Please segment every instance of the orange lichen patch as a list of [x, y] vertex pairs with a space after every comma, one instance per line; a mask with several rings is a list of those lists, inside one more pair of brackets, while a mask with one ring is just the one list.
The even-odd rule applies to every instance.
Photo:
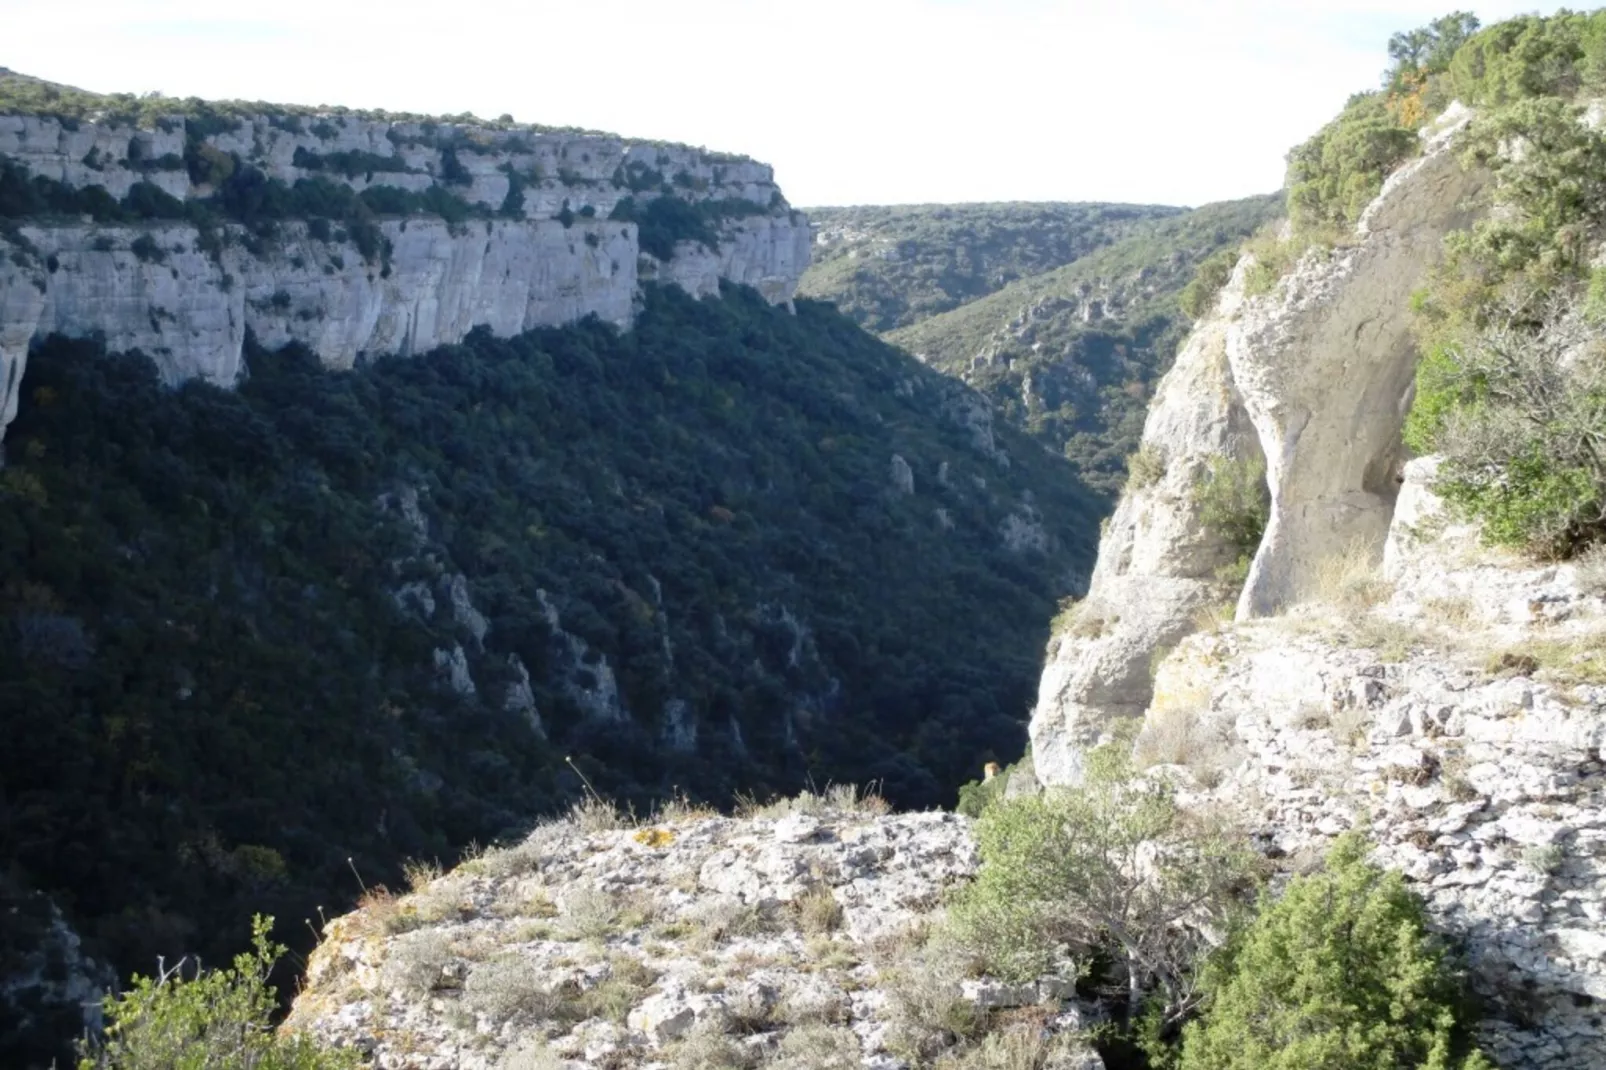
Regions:
[[668, 847], [675, 839], [675, 835], [671, 830], [660, 828], [644, 828], [635, 832], [632, 838], [638, 843], [653, 849]]

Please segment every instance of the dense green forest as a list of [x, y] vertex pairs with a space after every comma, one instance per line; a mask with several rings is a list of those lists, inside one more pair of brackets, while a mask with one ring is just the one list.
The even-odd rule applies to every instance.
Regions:
[[[703, 303], [668, 288], [650, 290], [637, 328], [625, 334], [594, 322], [500, 341], [478, 331], [458, 346], [333, 374], [305, 350], [248, 351], [249, 379], [232, 394], [197, 383], [164, 390], [149, 360], [55, 337], [32, 354], [0, 481], [0, 702], [8, 745], [0, 751], [0, 851], [17, 883], [50, 892], [96, 952], [126, 971], [187, 949], [221, 961], [257, 910], [298, 921], [344, 908], [363, 882], [393, 881], [404, 858], [454, 859], [465, 844], [514, 833], [579, 793], [566, 755], [604, 792], [638, 806], [676, 790], [716, 802], [830, 782], [875, 783], [900, 806], [946, 805], [984, 759], [1018, 754], [1054, 601], [1091, 565], [1097, 508], [1061, 460], [1005, 430], [1008, 466], [976, 447], [960, 388], [821, 305], [802, 301], [794, 317], [742, 289]], [[1046, 539], [1010, 545], [1004, 528], [1040, 522]]]
[[1183, 212], [1171, 207], [1096, 203], [1005, 203], [808, 209], [817, 234], [813, 262], [800, 283], [801, 294], [835, 302], [843, 312], [868, 329], [883, 332], [906, 327], [999, 290], [1012, 282], [1068, 264], [1131, 233], [1142, 222]]
[[1155, 382], [1168, 370], [1192, 322], [1179, 300], [1200, 266], [1216, 254], [1232, 254], [1245, 239], [1282, 212], [1282, 197], [1270, 195], [1212, 205], [1140, 224], [1125, 238], [1055, 269], [1020, 280], [989, 295], [887, 335], [888, 340], [985, 393], [1008, 423], [1023, 428], [1070, 461], [1089, 486], [1113, 497], [1125, 480], [1125, 459], [1136, 447]]

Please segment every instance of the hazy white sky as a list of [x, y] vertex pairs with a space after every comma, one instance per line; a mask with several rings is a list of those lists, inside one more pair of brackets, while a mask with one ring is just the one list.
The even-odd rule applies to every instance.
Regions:
[[[1337, 111], [1351, 92], [1377, 84], [1389, 33], [1424, 23], [1455, 5], [1453, 0], [1128, 0], [582, 0], [278, 0], [233, 10], [216, 0], [0, 0], [0, 66], [100, 91], [132, 91], [496, 116], [689, 142], [771, 162], [794, 205], [995, 200], [1095, 200], [1195, 204], [1275, 189], [1281, 182], [1283, 153]], [[1493, 0], [1467, 5], [1487, 22], [1535, 8], [1535, 4]]]

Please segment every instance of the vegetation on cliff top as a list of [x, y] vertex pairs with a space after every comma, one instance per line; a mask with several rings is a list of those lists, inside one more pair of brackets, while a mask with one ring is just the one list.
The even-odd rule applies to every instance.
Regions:
[[270, 118], [286, 125], [329, 117], [338, 121], [346, 117], [379, 122], [405, 122], [449, 124], [515, 131], [612, 137], [616, 135], [573, 127], [551, 127], [515, 122], [510, 115], [487, 121], [469, 113], [439, 116], [325, 105], [313, 106], [236, 100], [220, 101], [171, 97], [158, 93], [98, 93], [47, 81], [0, 68], [0, 114], [34, 115], [55, 118], [68, 125], [83, 121], [148, 128], [185, 118], [225, 124], [231, 130], [244, 118]]
[[1465, 39], [1441, 71], [1429, 72], [1424, 93], [1433, 91], [1434, 79], [1448, 82], [1454, 94], [1481, 106], [1462, 145], [1467, 165], [1492, 170], [1494, 212], [1446, 240], [1446, 259], [1415, 298], [1423, 353], [1406, 438], [1412, 448], [1445, 456], [1435, 486], [1455, 508], [1480, 521], [1487, 541], [1565, 557], [1606, 536], [1606, 351], [1598, 336], [1606, 274], [1594, 266], [1606, 228], [1606, 137], [1583, 117], [1577, 97], [1606, 88], [1606, 11], [1514, 19]]

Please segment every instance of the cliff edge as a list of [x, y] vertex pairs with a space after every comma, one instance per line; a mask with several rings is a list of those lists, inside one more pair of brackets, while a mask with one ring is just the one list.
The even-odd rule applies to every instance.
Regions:
[[302, 342], [333, 368], [458, 342], [477, 325], [504, 336], [595, 316], [626, 327], [644, 281], [669, 281], [699, 296], [717, 293], [722, 280], [753, 286], [774, 303], [789, 303], [810, 256], [809, 221], [786, 204], [768, 165], [689, 147], [519, 125], [376, 118], [265, 106], [143, 116], [0, 114], [0, 434], [13, 417], [29, 346], [52, 333], [104, 336], [108, 350], [145, 352], [170, 384], [197, 378], [225, 387], [237, 382], [247, 332], [269, 347]]

